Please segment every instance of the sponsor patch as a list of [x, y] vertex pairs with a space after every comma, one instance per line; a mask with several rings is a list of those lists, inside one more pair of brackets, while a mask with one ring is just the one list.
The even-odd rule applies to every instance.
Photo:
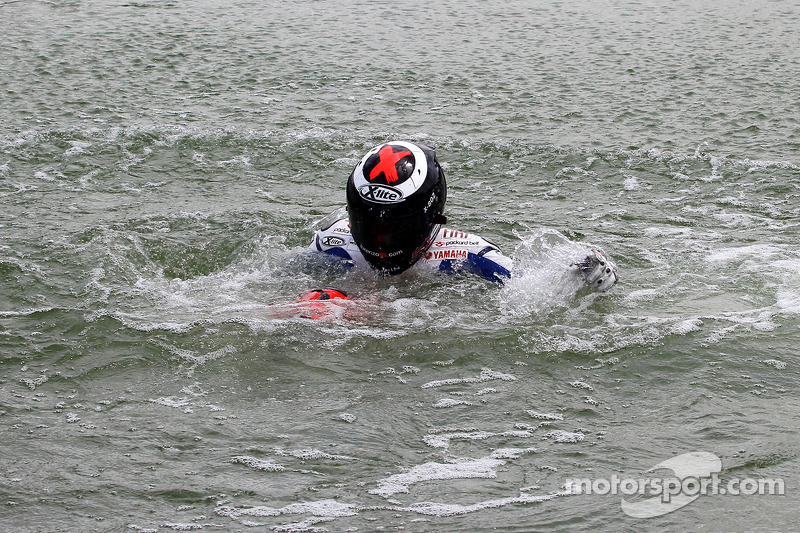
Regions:
[[479, 241], [461, 240], [448, 240], [444, 241], [436, 241], [433, 245], [437, 247], [458, 246], [477, 246], [481, 243]]
[[335, 236], [326, 236], [321, 241], [323, 245], [330, 246], [341, 246], [345, 244], [345, 240], [339, 237]]
[[468, 251], [464, 249], [454, 249], [452, 250], [447, 250], [427, 252], [425, 256], [427, 260], [435, 260], [458, 259], [468, 259]]
[[396, 188], [377, 184], [367, 184], [360, 187], [359, 192], [362, 197], [369, 200], [381, 203], [391, 203], [401, 201], [404, 197], [403, 192]]
[[402, 254], [401, 250], [394, 251], [389, 253], [377, 252], [364, 248], [360, 248], [361, 252], [375, 257], [382, 258], [393, 257], [398, 256]]
[[469, 236], [469, 234], [465, 232], [457, 231], [445, 228], [443, 231], [443, 238], [447, 239], [450, 238], [467, 239]]

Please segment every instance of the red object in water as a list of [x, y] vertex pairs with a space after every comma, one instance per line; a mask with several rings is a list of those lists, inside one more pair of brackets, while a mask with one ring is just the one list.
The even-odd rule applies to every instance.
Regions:
[[346, 300], [350, 299], [344, 292], [334, 289], [315, 289], [299, 297], [296, 302], [302, 306], [302, 312], [301, 317], [315, 319], [325, 318], [330, 314], [331, 310], [328, 306], [330, 301], [339, 299]]
[[337, 299], [350, 299], [345, 292], [334, 289], [315, 289], [301, 296], [298, 301], [326, 300]]

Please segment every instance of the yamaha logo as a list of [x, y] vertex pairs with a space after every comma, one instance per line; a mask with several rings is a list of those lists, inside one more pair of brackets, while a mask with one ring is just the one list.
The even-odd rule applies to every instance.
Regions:
[[393, 187], [376, 184], [367, 184], [362, 186], [359, 190], [360, 195], [364, 198], [371, 201], [383, 203], [392, 203], [401, 201], [404, 197], [401, 191]]

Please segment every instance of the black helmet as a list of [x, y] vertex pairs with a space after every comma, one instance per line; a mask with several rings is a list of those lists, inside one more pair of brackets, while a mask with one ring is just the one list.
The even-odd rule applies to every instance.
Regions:
[[446, 184], [444, 174], [436, 158], [433, 148], [416, 142], [394, 141], [374, 147], [356, 166], [347, 182], [347, 203], [352, 236], [367, 261], [375, 268], [385, 274], [398, 274], [413, 265], [425, 252], [445, 219], [443, 215], [446, 198]]

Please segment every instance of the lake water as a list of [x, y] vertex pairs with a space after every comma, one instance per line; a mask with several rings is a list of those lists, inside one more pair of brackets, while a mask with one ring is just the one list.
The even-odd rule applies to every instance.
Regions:
[[[792, 531], [798, 522], [800, 340], [800, 4], [784, 1], [380, 2], [369, 0], [270, 2], [109, 1], [1, 1], [0, 95], [0, 527], [5, 531], [641, 531]], [[378, 276], [305, 268], [301, 257], [320, 218], [345, 203], [344, 184], [355, 163], [374, 145], [398, 137], [434, 144], [450, 185], [447, 212], [452, 227], [481, 234], [515, 259], [515, 278], [504, 288], [470, 277]], [[599, 494], [576, 489], [568, 480], [653, 477], [649, 469], [683, 454], [711, 454], [721, 460], [721, 481], [781, 479], [786, 494], [702, 495], [686, 506], [648, 518], [633, 517], [621, 501], [647, 502], [648, 495]], [[575, 293], [562, 267], [593, 246], [604, 248], [620, 266], [620, 284], [606, 294]], [[337, 286], [356, 298], [324, 320], [305, 320], [286, 303], [317, 286]]]

